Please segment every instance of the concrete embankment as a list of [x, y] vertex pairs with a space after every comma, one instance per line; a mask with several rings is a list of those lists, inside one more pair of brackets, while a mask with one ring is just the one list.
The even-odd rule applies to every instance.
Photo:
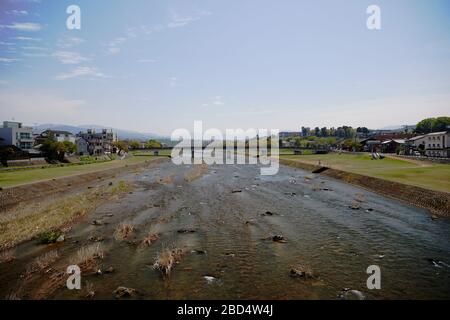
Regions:
[[450, 217], [450, 193], [431, 190], [382, 179], [330, 168], [326, 168], [319, 166], [294, 160], [280, 159], [280, 164], [298, 168], [313, 172], [318, 172], [329, 177], [341, 180], [377, 193], [381, 195], [402, 201], [411, 205], [426, 209], [432, 214], [437, 216]]
[[28, 184], [6, 188], [0, 191], [0, 212], [8, 209], [20, 203], [61, 194], [95, 181], [99, 181], [111, 178], [117, 175], [141, 168], [153, 166], [165, 161], [168, 161], [168, 158], [163, 157], [121, 167], [101, 170], [82, 174], [63, 177], [50, 180], [40, 181]]

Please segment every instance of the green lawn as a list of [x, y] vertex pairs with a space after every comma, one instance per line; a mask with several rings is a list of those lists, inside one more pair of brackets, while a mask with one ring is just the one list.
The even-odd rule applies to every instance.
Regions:
[[21, 170], [10, 172], [0, 172], [0, 187], [9, 187], [43, 180], [47, 180], [57, 178], [73, 175], [81, 174], [114, 168], [119, 168], [128, 165], [143, 162], [152, 159], [156, 159], [156, 157], [148, 156], [140, 156], [138, 157], [132, 157], [122, 160], [114, 160], [106, 162], [93, 163], [82, 165], [60, 167], [40, 168], [36, 168], [25, 170]]
[[[294, 155], [294, 149], [290, 148], [280, 148], [279, 150], [279, 154], [282, 155]], [[302, 155], [311, 155], [313, 152], [313, 150], [306, 149], [302, 149], [301, 151]]]
[[[144, 156], [153, 155], [153, 151], [141, 150], [133, 150], [135, 151], [131, 151], [130, 153], [136, 156]], [[170, 149], [162, 149], [164, 150], [159, 150], [159, 156], [167, 156], [171, 155], [172, 150]]]
[[371, 160], [370, 154], [343, 154], [331, 153], [323, 155], [302, 155], [298, 156], [292, 155], [282, 155], [281, 158], [289, 159], [318, 165], [320, 160], [321, 165], [341, 170], [384, 179], [421, 187], [428, 189], [450, 192], [450, 164], [433, 164], [428, 162], [412, 161], [407, 161], [398, 159], [388, 158], [380, 160]]

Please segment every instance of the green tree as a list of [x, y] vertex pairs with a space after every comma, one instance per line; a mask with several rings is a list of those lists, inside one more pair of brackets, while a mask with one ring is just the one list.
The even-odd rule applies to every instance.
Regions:
[[139, 149], [141, 146], [140, 142], [136, 140], [131, 140], [129, 143], [129, 147], [132, 149]]
[[0, 150], [0, 162], [3, 166], [7, 167], [8, 165], [7, 161], [16, 154], [14, 148], [10, 147], [1, 147]]
[[118, 141], [113, 142], [112, 146], [117, 149], [120, 154], [121, 151], [128, 152], [129, 148], [128, 145], [129, 144], [125, 141], [120, 140]]
[[69, 141], [59, 142], [52, 139], [54, 138], [49, 137], [42, 142], [40, 149], [49, 160], [55, 160], [64, 161], [65, 155], [70, 154], [76, 152], [76, 145]]
[[420, 134], [424, 134], [431, 133], [432, 131], [435, 120], [434, 118], [426, 118], [428, 119], [424, 119], [417, 124], [416, 127], [415, 132]]
[[145, 146], [148, 149], [160, 149], [162, 148], [162, 144], [159, 141], [151, 139], [151, 140], [148, 141]]
[[435, 132], [446, 131], [450, 125], [450, 117], [436, 117], [434, 123], [433, 122], [432, 132]]

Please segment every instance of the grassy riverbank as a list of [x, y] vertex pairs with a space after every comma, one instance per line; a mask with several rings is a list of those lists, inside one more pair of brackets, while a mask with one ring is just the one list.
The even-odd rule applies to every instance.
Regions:
[[364, 175], [415, 186], [431, 190], [439, 191], [450, 192], [450, 165], [446, 164], [437, 164], [428, 162], [412, 161], [387, 157], [381, 160], [371, 160], [370, 154], [343, 154], [331, 153], [320, 155], [281, 155], [281, 158], [309, 164], [324, 166], [348, 172]]
[[127, 158], [123, 160], [116, 160], [78, 165], [58, 167], [53, 167], [35, 168], [27, 170], [21, 170], [9, 172], [0, 172], [0, 187], [5, 188], [39, 181], [48, 180], [69, 176], [100, 171], [108, 169], [120, 168], [129, 165], [141, 163], [156, 158], [150, 155], [146, 155], [144, 156], [135, 156]]

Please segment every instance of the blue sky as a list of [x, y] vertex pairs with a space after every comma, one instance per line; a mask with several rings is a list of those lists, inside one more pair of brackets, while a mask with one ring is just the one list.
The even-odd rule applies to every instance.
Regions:
[[[225, 128], [276, 128], [284, 130], [297, 130], [302, 126], [367, 126], [371, 128], [414, 123], [425, 117], [450, 114], [450, 5], [449, 1], [377, 0], [311, 0], [177, 1], [9, 0], [0, 0], [0, 120], [14, 119], [28, 123], [96, 124], [147, 132], [169, 134], [176, 128], [192, 128], [194, 120], [204, 120], [204, 127]], [[382, 30], [371, 31], [366, 28], [366, 9], [371, 3], [381, 7]], [[81, 30], [67, 30], [66, 25], [66, 9], [71, 3], [81, 7]]]

